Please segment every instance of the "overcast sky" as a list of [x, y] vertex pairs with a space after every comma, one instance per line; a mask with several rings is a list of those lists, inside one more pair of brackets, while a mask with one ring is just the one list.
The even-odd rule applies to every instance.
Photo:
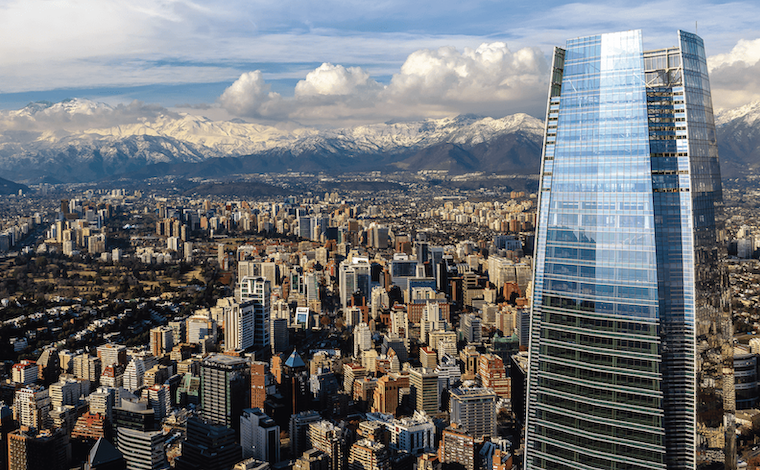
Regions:
[[341, 125], [472, 113], [497, 117], [524, 111], [539, 118], [544, 114], [549, 58], [553, 45], [563, 46], [568, 38], [629, 29], [643, 29], [645, 48], [676, 46], [678, 28], [698, 33], [705, 41], [716, 109], [729, 109], [760, 99], [760, 3], [748, 1], [723, 3], [698, 0], [645, 2], [630, 8], [631, 1], [608, 1], [567, 3], [544, 0], [513, 2], [498, 0], [445, 1], [351, 0], [296, 1], [88, 0], [0, 0], [0, 109], [17, 109], [32, 101], [81, 97], [116, 105], [139, 101], [155, 112], [156, 105], [172, 110], [205, 115], [217, 119], [239, 118], [267, 123], [295, 122], [307, 125]]

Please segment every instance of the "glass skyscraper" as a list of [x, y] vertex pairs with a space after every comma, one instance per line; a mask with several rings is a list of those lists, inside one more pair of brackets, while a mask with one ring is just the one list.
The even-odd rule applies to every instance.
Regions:
[[703, 40], [692, 33], [678, 32], [678, 46], [644, 52], [640, 30], [570, 39], [564, 49], [555, 48], [550, 87], [541, 175], [529, 356], [525, 469], [610, 469], [619, 470], [694, 469], [703, 463], [723, 461], [728, 469], [735, 467], [733, 360], [731, 320], [722, 260], [725, 255], [721, 222], [722, 197], [714, 122]]

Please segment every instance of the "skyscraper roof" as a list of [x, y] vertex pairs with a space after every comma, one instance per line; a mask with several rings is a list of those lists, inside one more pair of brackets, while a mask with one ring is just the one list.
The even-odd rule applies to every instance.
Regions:
[[305, 363], [295, 349], [290, 356], [289, 356], [284, 365], [290, 368], [295, 368], [306, 367]]
[[95, 444], [90, 451], [89, 456], [89, 463], [90, 467], [96, 467], [96, 466], [118, 461], [123, 459], [122, 454], [107, 440], [101, 437]]

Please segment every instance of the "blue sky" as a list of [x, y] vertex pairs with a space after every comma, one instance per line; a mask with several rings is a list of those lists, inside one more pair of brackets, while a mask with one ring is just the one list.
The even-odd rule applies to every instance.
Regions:
[[666, 0], [629, 6], [631, 2], [609, 1], [571, 3], [543, 0], [528, 2], [478, 1], [268, 1], [116, 0], [0, 0], [0, 109], [17, 109], [32, 101], [82, 97], [114, 105], [135, 100], [220, 119], [241, 118], [253, 121], [340, 125], [397, 119], [446, 116], [469, 112], [497, 117], [522, 111], [539, 117], [543, 112], [549, 53], [554, 45], [563, 45], [567, 38], [612, 31], [642, 29], [646, 48], [675, 46], [677, 29], [697, 30], [706, 43], [716, 108], [728, 109], [759, 99], [760, 5], [751, 1], [729, 2]]

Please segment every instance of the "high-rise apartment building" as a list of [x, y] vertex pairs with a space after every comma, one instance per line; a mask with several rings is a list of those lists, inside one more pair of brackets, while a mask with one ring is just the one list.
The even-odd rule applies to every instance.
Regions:
[[35, 361], [27, 360], [23, 360], [18, 363], [13, 365], [12, 368], [11, 378], [14, 383], [24, 385], [26, 386], [34, 384], [38, 378], [38, 368]]
[[389, 435], [389, 447], [393, 453], [407, 453], [413, 455], [419, 455], [424, 453], [433, 451], [435, 447], [436, 426], [432, 420], [425, 412], [415, 411], [413, 416], [397, 419], [387, 414], [379, 413], [369, 413], [366, 415], [368, 420], [372, 422], [379, 422], [384, 425]]
[[71, 451], [68, 436], [63, 429], [35, 431], [24, 429], [19, 429], [8, 434], [8, 470], [63, 470], [69, 468], [68, 463], [71, 459]]
[[310, 424], [307, 432], [307, 436], [312, 448], [321, 450], [330, 456], [330, 460], [329, 470], [345, 470], [347, 467], [347, 443], [343, 433], [343, 429], [328, 421], [323, 420]]
[[496, 407], [498, 397], [493, 390], [481, 388], [458, 388], [450, 390], [450, 421], [458, 423], [462, 428], [466, 430], [476, 439], [495, 436], [497, 422]]
[[88, 354], [81, 354], [74, 357], [73, 362], [73, 373], [78, 378], [88, 380], [93, 384], [97, 384], [99, 380], [102, 371], [101, 362], [99, 358], [91, 356]]
[[123, 366], [127, 366], [127, 346], [108, 343], [97, 347], [97, 357], [101, 359], [101, 366], [104, 368], [110, 365], [117, 364]]
[[694, 469], [699, 464], [722, 460], [728, 470], [736, 467], [731, 321], [722, 259], [725, 254], [721, 217], [722, 195], [712, 106], [703, 41], [696, 35], [680, 31], [676, 47], [644, 51], [640, 30], [571, 39], [564, 49], [555, 48], [550, 87], [540, 189], [530, 336], [525, 469], [558, 468]]
[[452, 423], [448, 428], [444, 429], [438, 450], [438, 457], [444, 470], [475, 470], [476, 466], [475, 455], [475, 442], [473, 437], [456, 423]]
[[388, 450], [384, 444], [368, 439], [361, 439], [352, 445], [349, 453], [348, 462], [348, 466], [349, 470], [391, 470], [391, 462]]
[[311, 449], [305, 452], [304, 452], [302, 456], [296, 460], [293, 466], [293, 470], [329, 470], [329, 456], [323, 452], [317, 449]]
[[137, 390], [144, 386], [144, 382], [145, 372], [157, 364], [157, 359], [152, 354], [145, 354], [134, 355], [124, 371], [123, 384], [124, 388], [132, 392]]
[[50, 415], [51, 409], [51, 400], [48, 389], [45, 389], [39, 386], [30, 386], [16, 390], [13, 407], [14, 419], [18, 422], [20, 426], [24, 426], [38, 430], [46, 429], [53, 423]]
[[173, 334], [173, 329], [167, 326], [160, 326], [150, 330], [150, 351], [154, 356], [159, 357], [166, 353], [170, 353], [174, 345]]

